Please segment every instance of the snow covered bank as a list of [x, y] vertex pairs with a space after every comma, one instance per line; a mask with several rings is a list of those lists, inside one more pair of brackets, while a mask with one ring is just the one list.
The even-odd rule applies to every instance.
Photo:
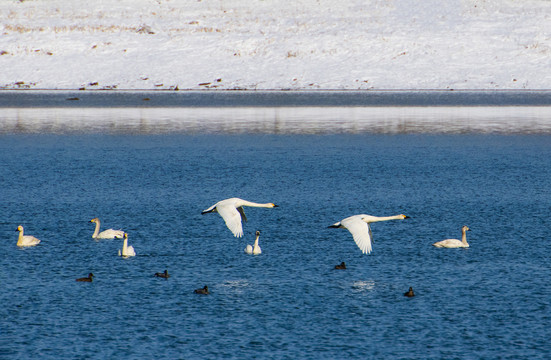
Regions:
[[0, 88], [85, 89], [352, 89], [551, 89], [551, 0], [462, 0], [448, 1], [426, 0], [299, 0], [288, 2], [273, 0], [122, 0], [118, 1], [96, 0], [3, 0], [0, 9]]

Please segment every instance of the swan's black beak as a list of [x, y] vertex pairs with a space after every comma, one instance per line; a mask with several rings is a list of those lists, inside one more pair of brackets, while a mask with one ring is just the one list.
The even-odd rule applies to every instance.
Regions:
[[405, 216], [404, 219], [411, 219], [411, 217], [406, 215], [403, 216]]
[[279, 205], [273, 204], [273, 207], [279, 207]]

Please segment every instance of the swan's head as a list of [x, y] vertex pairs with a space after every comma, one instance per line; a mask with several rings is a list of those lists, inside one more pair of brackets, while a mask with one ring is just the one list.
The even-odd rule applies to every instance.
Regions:
[[124, 239], [128, 239], [128, 235], [125, 231], [124, 235]]
[[470, 231], [470, 228], [468, 226], [464, 225], [462, 228], [462, 231]]
[[16, 230], [17, 231], [22, 232], [23, 230], [23, 226], [19, 225]]
[[403, 214], [398, 215], [403, 219], [405, 219], [412, 218], [408, 216]]
[[271, 207], [280, 207], [278, 205], [271, 203], [270, 202]]
[[98, 218], [94, 218], [89, 221], [92, 223], [96, 223], [98, 220]]
[[260, 235], [260, 231], [257, 230], [255, 234], [257, 237]]

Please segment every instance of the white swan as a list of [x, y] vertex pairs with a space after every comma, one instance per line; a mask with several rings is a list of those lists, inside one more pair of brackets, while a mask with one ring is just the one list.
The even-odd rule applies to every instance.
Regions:
[[400, 220], [408, 218], [410, 217], [402, 214], [393, 216], [383, 217], [379, 217], [363, 214], [348, 217], [328, 227], [333, 228], [346, 228], [353, 236], [355, 242], [364, 254], [369, 254], [372, 250], [372, 233], [369, 223], [391, 220]]
[[245, 251], [247, 254], [254, 255], [258, 255], [262, 253], [260, 246], [258, 245], [259, 239], [260, 231], [256, 231], [256, 236], [254, 244], [254, 246], [248, 245], [246, 246]]
[[101, 232], [99, 232], [100, 228], [100, 220], [97, 218], [95, 218], [89, 221], [96, 224], [94, 234], [93, 232], [92, 238], [97, 239], [112, 239], [117, 238], [122, 239], [124, 236], [124, 231], [120, 230], [108, 229]]
[[201, 213], [201, 214], [205, 214], [213, 212], [218, 212], [223, 219], [228, 227], [235, 237], [243, 237], [242, 220], [247, 221], [243, 208], [243, 206], [255, 207], [270, 208], [278, 207], [279, 206], [272, 203], [256, 203], [237, 198], [230, 198], [218, 202]]
[[467, 231], [471, 230], [467, 226], [463, 226], [462, 229], [462, 239], [461, 241], [457, 239], [446, 239], [432, 244], [433, 246], [441, 248], [468, 248], [469, 246], [466, 239], [466, 231]]
[[126, 233], [124, 233], [124, 238], [122, 251], [122, 253], [120, 249], [118, 252], [118, 256], [127, 257], [137, 256], [134, 249], [133, 246], [128, 246], [128, 234]]
[[16, 231], [19, 231], [18, 241], [17, 242], [17, 246], [22, 247], [27, 247], [34, 246], [40, 243], [42, 241], [37, 238], [33, 236], [28, 235], [24, 235], [24, 230], [23, 226], [19, 225]]

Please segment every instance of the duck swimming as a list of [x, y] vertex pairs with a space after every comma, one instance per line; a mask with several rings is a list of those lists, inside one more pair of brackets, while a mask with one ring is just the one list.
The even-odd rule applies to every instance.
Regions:
[[404, 296], [409, 297], [414, 297], [415, 295], [413, 291], [412, 286], [411, 288], [410, 286], [408, 291], [404, 293]]
[[341, 262], [341, 264], [335, 265], [334, 269], [346, 269], [346, 265], [345, 262]]
[[169, 275], [167, 270], [163, 271], [165, 272], [159, 273], [155, 273], [154, 276], [156, 277], [168, 279], [171, 276]]
[[210, 294], [209, 289], [208, 291], [208, 286], [206, 285], [202, 288], [194, 290], [194, 293], [199, 294], [207, 295]]
[[93, 280], [94, 275], [93, 273], [89, 273], [88, 277], [85, 277], [76, 279], [77, 282], [92, 282]]

